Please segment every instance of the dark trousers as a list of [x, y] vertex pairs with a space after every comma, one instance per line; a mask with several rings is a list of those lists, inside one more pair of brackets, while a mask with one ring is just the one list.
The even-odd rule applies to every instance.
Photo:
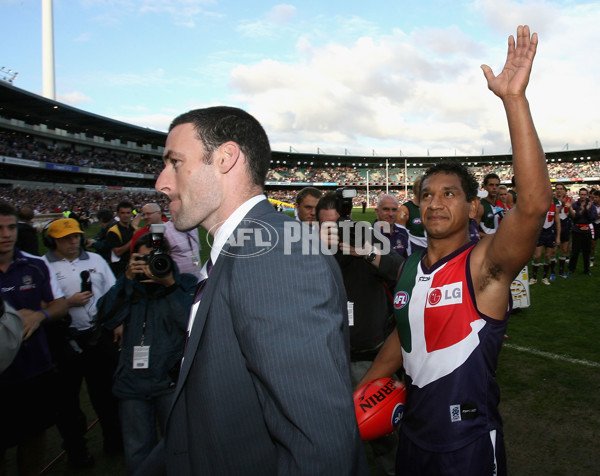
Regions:
[[582, 253], [584, 273], [590, 272], [590, 257], [592, 240], [592, 236], [591, 232], [583, 231], [585, 232], [577, 231], [573, 231], [571, 241], [571, 254], [569, 262], [569, 272], [573, 273], [576, 268], [578, 258], [580, 253]]
[[87, 427], [86, 417], [80, 407], [79, 396], [82, 383], [85, 379], [90, 400], [102, 427], [105, 449], [118, 449], [122, 447], [122, 441], [118, 410], [118, 402], [112, 393], [112, 382], [119, 356], [116, 344], [112, 342], [112, 333], [104, 329], [79, 332], [72, 332], [57, 359], [58, 383], [57, 427], [63, 439], [63, 448], [68, 452], [78, 452], [84, 450], [86, 446], [85, 434]]

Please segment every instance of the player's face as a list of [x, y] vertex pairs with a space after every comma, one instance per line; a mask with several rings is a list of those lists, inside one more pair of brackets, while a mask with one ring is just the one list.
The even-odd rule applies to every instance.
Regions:
[[72, 260], [78, 257], [80, 253], [81, 238], [81, 234], [77, 233], [73, 233], [64, 237], [55, 239], [56, 249], [57, 254], [61, 257], [63, 257], [69, 260]]
[[316, 218], [316, 206], [318, 203], [319, 199], [308, 194], [297, 207], [298, 217], [300, 221], [305, 222], [311, 225], [315, 222]]
[[119, 208], [117, 212], [117, 216], [119, 217], [120, 222], [124, 225], [128, 225], [132, 218], [133, 213], [131, 208]]
[[593, 202], [596, 206], [600, 206], [600, 195], [594, 194], [591, 197]]
[[499, 180], [494, 178], [490, 178], [487, 183], [488, 184], [484, 185], [484, 189], [488, 192], [488, 197], [492, 199], [496, 198], [498, 192], [498, 188], [500, 184]]
[[398, 205], [392, 198], [386, 197], [380, 201], [378, 206], [375, 211], [377, 217], [379, 221], [384, 221], [392, 225], [396, 222], [396, 220], [398, 213]]
[[566, 189], [562, 186], [556, 186], [555, 191], [556, 198], [561, 199], [566, 195]]
[[186, 231], [194, 228], [199, 225], [208, 230], [217, 223], [217, 212], [223, 193], [220, 187], [214, 161], [206, 162], [206, 153], [201, 141], [196, 138], [196, 133], [192, 124], [186, 123], [174, 127], [167, 136], [164, 159], [165, 166], [156, 183], [155, 188], [169, 197], [172, 218], [176, 228], [181, 231]]
[[10, 215], [0, 215], [0, 254], [5, 254], [13, 252], [14, 247], [17, 237], [17, 220], [16, 216]]
[[428, 235], [433, 239], [447, 238], [455, 235], [466, 236], [468, 233], [469, 219], [474, 218], [477, 210], [478, 200], [467, 201], [459, 177], [454, 174], [437, 173], [428, 177], [422, 184], [420, 198], [420, 211], [423, 223]]
[[498, 200], [499, 200], [504, 203], [506, 203], [508, 194], [509, 193], [505, 190], [499, 190], [498, 193]]
[[582, 202], [583, 202], [588, 199], [588, 194], [587, 190], [580, 190], [579, 193], [579, 201]]

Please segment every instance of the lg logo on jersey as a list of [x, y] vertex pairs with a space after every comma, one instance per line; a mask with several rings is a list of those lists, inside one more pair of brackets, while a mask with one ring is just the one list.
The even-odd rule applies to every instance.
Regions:
[[427, 300], [427, 308], [437, 307], [462, 303], [462, 282], [456, 282], [436, 288], [432, 288], [428, 293]]

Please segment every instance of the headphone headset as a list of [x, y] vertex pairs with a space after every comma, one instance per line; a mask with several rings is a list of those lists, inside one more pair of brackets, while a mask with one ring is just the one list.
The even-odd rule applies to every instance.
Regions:
[[[42, 241], [46, 248], [52, 250], [56, 250], [56, 242], [54, 238], [49, 235], [47, 231], [49, 227], [52, 223], [56, 221], [65, 218], [57, 218], [52, 220], [45, 225], [42, 230]], [[85, 249], [85, 245], [87, 240], [84, 233], [80, 233], [80, 247]]]

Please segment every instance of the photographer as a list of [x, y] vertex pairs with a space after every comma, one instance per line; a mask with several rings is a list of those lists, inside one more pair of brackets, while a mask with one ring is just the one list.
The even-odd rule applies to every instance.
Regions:
[[[389, 281], [396, 282], [404, 259], [398, 254], [392, 251], [389, 242], [378, 230], [373, 230], [367, 222], [356, 222], [351, 219], [353, 189], [338, 189], [338, 191], [325, 194], [319, 201], [316, 208], [316, 216], [321, 228], [320, 237], [332, 249], [339, 248], [335, 256], [340, 267], [348, 299], [348, 312], [350, 335], [352, 383], [354, 387], [363, 377], [393, 326], [391, 319], [392, 313], [392, 304], [388, 286]], [[394, 474], [396, 445], [397, 439], [394, 434], [370, 442], [378, 466], [387, 474]]]
[[579, 200], [573, 203], [569, 211], [571, 216], [573, 225], [572, 230], [572, 245], [571, 254], [569, 262], [569, 274], [574, 274], [579, 256], [581, 252], [583, 260], [583, 273], [589, 276], [591, 275], [590, 266], [590, 257], [592, 241], [592, 224], [597, 217], [597, 212], [595, 207], [589, 197], [589, 191], [585, 188], [579, 189]]
[[191, 274], [179, 274], [177, 267], [169, 257], [169, 246], [162, 233], [155, 233], [152, 227], [150, 232], [140, 237], [136, 242], [125, 272], [119, 276], [116, 283], [97, 305], [103, 326], [113, 329], [124, 323], [122, 349], [114, 380], [113, 393], [118, 398], [127, 471], [130, 475], [135, 471], [157, 443], [157, 421], [162, 434], [171, 401], [184, 348], [188, 318], [193, 299], [197, 279]]

